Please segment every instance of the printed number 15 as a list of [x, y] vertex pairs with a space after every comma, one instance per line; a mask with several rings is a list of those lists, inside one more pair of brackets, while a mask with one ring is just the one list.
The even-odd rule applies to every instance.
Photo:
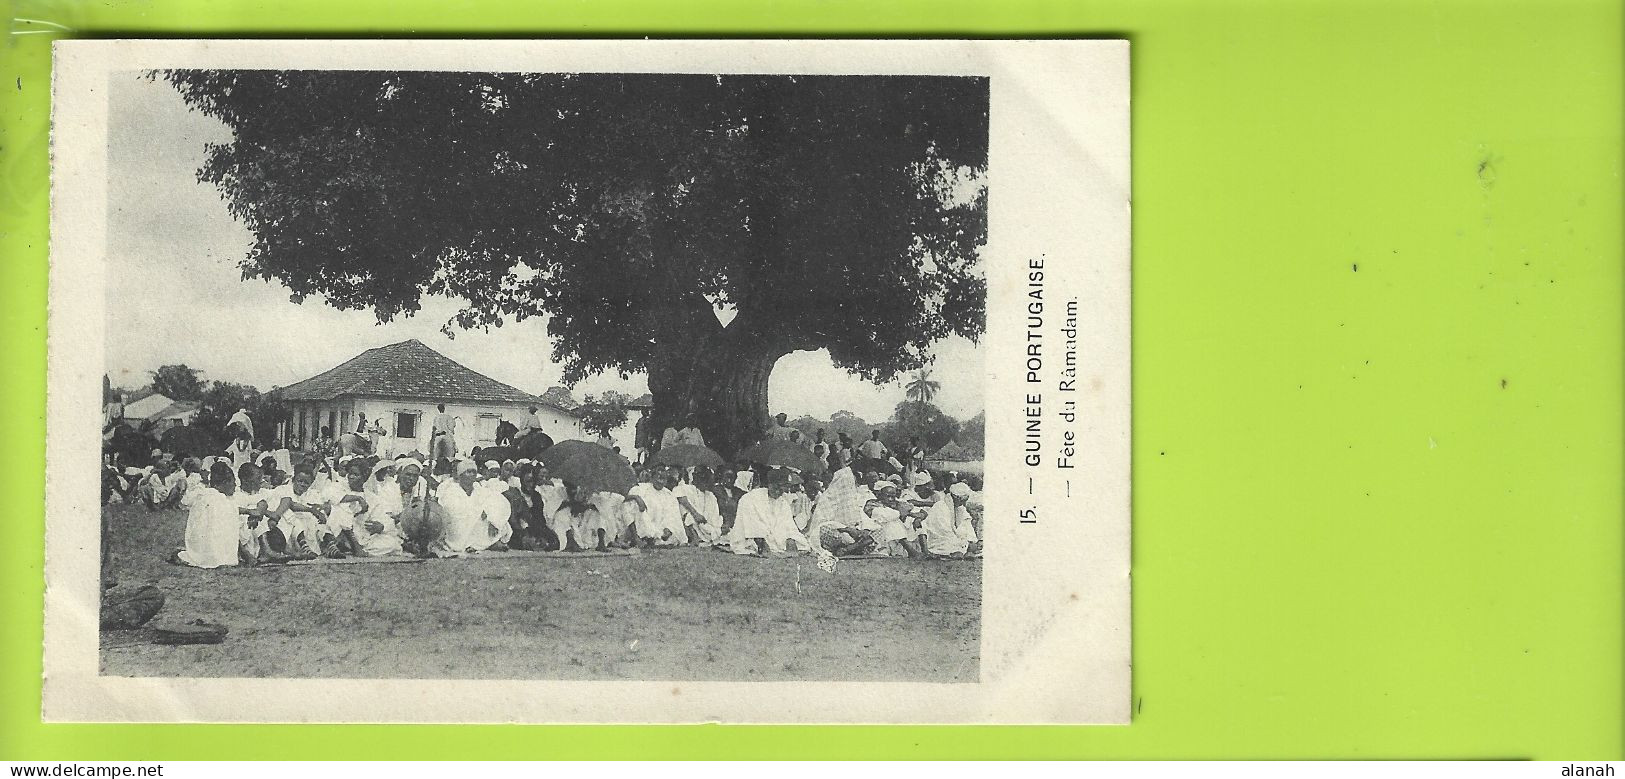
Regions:
[[1033, 524], [1037, 522], [1037, 515], [1036, 508], [1021, 509], [1019, 513], [1021, 523], [1026, 524]]

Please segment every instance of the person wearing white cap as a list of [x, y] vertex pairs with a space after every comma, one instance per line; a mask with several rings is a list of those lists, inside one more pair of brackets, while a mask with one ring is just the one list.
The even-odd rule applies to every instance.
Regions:
[[464, 459], [458, 462], [454, 468], [455, 482], [437, 489], [438, 502], [445, 512], [447, 525], [440, 551], [448, 551], [455, 554], [490, 550], [505, 551], [512, 532], [509, 522], [510, 504], [501, 493], [479, 487], [477, 483], [478, 473], [473, 461]]
[[792, 481], [792, 474], [781, 470], [776, 470], [768, 474], [765, 485], [752, 490], [740, 498], [734, 522], [725, 541], [731, 552], [740, 555], [757, 555], [767, 557], [788, 557], [807, 549], [806, 539], [795, 528], [792, 506], [788, 491]]
[[919, 557], [924, 553], [918, 542], [919, 531], [914, 527], [923, 516], [924, 511], [900, 500], [897, 485], [888, 481], [881, 481], [876, 486], [877, 499], [865, 504], [865, 513], [871, 522], [859, 524], [875, 531], [877, 544], [876, 553], [897, 556]]
[[428, 501], [429, 482], [423, 478], [424, 464], [416, 458], [403, 455], [394, 460], [395, 479], [379, 493], [374, 513], [388, 518], [399, 531], [403, 539], [402, 550], [425, 556], [432, 545], [442, 537], [445, 528]]
[[970, 525], [969, 513], [964, 507], [970, 493], [968, 486], [962, 483], [956, 483], [931, 506], [921, 527], [925, 540], [925, 550], [932, 557], [965, 557], [976, 540]]
[[[395, 463], [385, 460], [370, 469], [370, 475], [365, 486], [367, 503], [366, 511], [355, 516], [352, 531], [360, 556], [373, 557], [399, 555], [404, 554], [404, 535], [397, 516], [391, 516], [380, 510], [388, 499], [383, 497], [391, 492], [398, 492], [398, 483], [395, 477]], [[366, 465], [367, 459], [359, 458], [355, 461]]]
[[637, 536], [645, 547], [660, 546], [678, 546], [687, 542], [680, 505], [671, 488], [677, 478], [665, 467], [659, 467], [650, 472], [647, 480], [638, 483], [627, 493], [626, 510], [631, 516]]
[[901, 492], [901, 500], [921, 508], [928, 508], [936, 503], [938, 498], [935, 484], [929, 473], [922, 471], [911, 473], [907, 478], [907, 484], [903, 485]]

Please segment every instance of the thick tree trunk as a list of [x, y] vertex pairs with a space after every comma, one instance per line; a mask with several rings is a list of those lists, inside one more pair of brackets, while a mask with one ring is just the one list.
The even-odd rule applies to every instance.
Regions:
[[679, 425], [690, 414], [695, 416], [709, 446], [730, 459], [739, 451], [760, 439], [769, 413], [767, 396], [769, 380], [774, 363], [788, 351], [763, 341], [746, 339], [725, 334], [664, 360], [650, 370], [650, 387], [655, 406], [653, 416], [656, 431]]

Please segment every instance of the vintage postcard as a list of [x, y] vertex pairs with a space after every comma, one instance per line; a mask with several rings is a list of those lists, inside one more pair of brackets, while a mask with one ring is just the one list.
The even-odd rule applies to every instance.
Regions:
[[47, 721], [584, 723], [1127, 723], [1130, 706], [1129, 44], [1122, 41], [106, 41], [55, 44], [50, 287], [44, 713]]

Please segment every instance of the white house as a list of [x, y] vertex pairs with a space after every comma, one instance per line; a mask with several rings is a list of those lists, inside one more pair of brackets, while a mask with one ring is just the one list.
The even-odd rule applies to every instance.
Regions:
[[380, 442], [381, 454], [390, 455], [412, 451], [428, 453], [431, 427], [439, 402], [457, 419], [457, 444], [463, 454], [476, 446], [494, 445], [498, 422], [505, 420], [516, 425], [530, 407], [535, 406], [544, 431], [555, 440], [587, 439], [573, 411], [475, 372], [414, 339], [369, 350], [332, 369], [271, 393], [288, 403], [293, 413], [280, 437], [302, 448], [319, 439], [326, 428], [332, 435], [356, 431], [363, 415], [368, 425], [381, 419], [386, 434]]
[[157, 434], [176, 426], [189, 425], [198, 414], [200, 409], [200, 404], [195, 402], [175, 401], [159, 393], [151, 392], [125, 404], [123, 410], [125, 423], [135, 429]]

